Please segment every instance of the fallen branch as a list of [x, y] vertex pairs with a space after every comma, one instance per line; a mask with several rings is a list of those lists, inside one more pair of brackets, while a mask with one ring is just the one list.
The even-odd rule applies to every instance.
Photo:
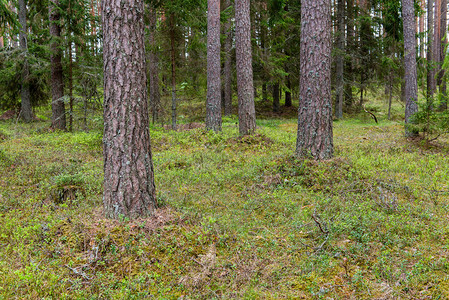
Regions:
[[362, 106], [365, 112], [370, 114], [374, 119], [376, 123], [377, 125], [378, 123], [378, 121], [376, 116], [371, 112], [366, 110], [365, 106], [363, 104]]
[[315, 211], [312, 215], [312, 217], [315, 222], [318, 226], [321, 232], [325, 234], [328, 234], [329, 232], [325, 226], [321, 224], [320, 220], [319, 220], [315, 214]]
[[87, 280], [91, 280], [93, 278], [88, 276], [84, 273], [85, 272], [79, 271], [75, 268], [72, 268], [67, 265], [65, 265], [65, 267], [72, 271], [75, 275], [80, 276]]

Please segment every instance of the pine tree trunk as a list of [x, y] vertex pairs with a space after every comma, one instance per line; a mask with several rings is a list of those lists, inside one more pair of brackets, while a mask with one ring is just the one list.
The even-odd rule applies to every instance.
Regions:
[[72, 132], [73, 130], [73, 67], [72, 48], [72, 44], [70, 40], [68, 47], [69, 47], [69, 66], [68, 70], [69, 82], [69, 131]]
[[434, 15], [434, 27], [433, 44], [432, 48], [433, 54], [432, 56], [434, 61], [435, 87], [435, 92], [437, 92], [436, 86], [440, 85], [439, 75], [441, 68], [441, 42], [442, 38], [441, 33], [441, 19], [442, 21], [441, 10], [442, 0], [435, 0]]
[[389, 97], [388, 100], [388, 120], [391, 120], [391, 110], [393, 94], [393, 72], [391, 69], [389, 73], [388, 92]]
[[[353, 95], [352, 86], [354, 82], [353, 67], [353, 55], [349, 55], [345, 63], [345, 67], [344, 74], [346, 74], [346, 82], [344, 88], [345, 102], [344, 104], [346, 111], [349, 111], [352, 106], [353, 102]], [[354, 51], [354, 39], [355, 41], [354, 32], [355, 34], [354, 27], [354, 7], [353, 0], [347, 0], [347, 48], [346, 52], [350, 52], [350, 53]]]
[[[420, 57], [423, 58], [425, 57], [424, 53], [425, 35], [424, 25], [425, 19], [425, 14], [423, 13], [422, 14], [419, 18], [419, 30], [420, 34], [419, 53]], [[425, 4], [426, 0], [420, 0], [420, 7], [423, 12], [426, 10], [425, 9]]]
[[175, 47], [175, 31], [174, 14], [172, 13], [170, 17], [170, 37], [171, 51], [170, 49], [171, 55], [171, 73], [172, 79], [171, 83], [172, 93], [172, 130], [176, 130], [177, 128], [177, 115], [176, 108], [177, 110], [176, 88], [176, 74]]
[[[286, 79], [287, 79], [286, 83], [287, 89], [285, 93], [285, 106], [287, 107], [291, 107], [292, 105], [291, 87], [291, 83], [290, 74], [288, 74]], [[289, 73], [289, 71], [290, 70], [286, 69], [286, 72]]]
[[297, 157], [311, 157], [317, 160], [330, 159], [333, 155], [332, 115], [331, 86], [331, 4], [330, 0], [301, 0], [301, 34], [300, 41], [301, 45], [300, 56], [300, 94], [296, 151]]
[[428, 31], [427, 40], [427, 94], [429, 105], [431, 105], [434, 92], [435, 94], [436, 86], [435, 74], [433, 51], [434, 30], [433, 29], [434, 25], [433, 18], [434, 13], [433, 12], [433, 0], [428, 0], [427, 15], [427, 27]]
[[367, 69], [366, 69], [370, 61], [370, 54], [369, 41], [372, 36], [371, 29], [371, 25], [369, 21], [368, 0], [360, 0], [360, 30], [359, 34], [360, 38], [360, 61], [361, 65], [360, 76], [360, 100], [358, 108], [358, 112], [362, 110], [364, 99], [364, 93], [366, 89], [366, 83], [368, 79]]
[[404, 59], [405, 81], [405, 102], [406, 100], [405, 117], [406, 126], [405, 128], [406, 136], [413, 136], [417, 134], [406, 125], [411, 124], [411, 116], [418, 111], [417, 100], [417, 79], [416, 56], [416, 41], [414, 5], [413, 0], [403, 0], [402, 12], [403, 18], [404, 46]]
[[50, 0], [49, 12], [50, 28], [50, 34], [53, 40], [51, 44], [51, 54], [50, 58], [51, 70], [51, 79], [52, 109], [52, 129], [66, 130], [66, 121], [64, 99], [63, 72], [61, 60], [62, 56], [60, 46], [61, 29], [60, 24], [60, 15], [57, 8], [59, 5], [59, 0]]
[[235, 11], [236, 33], [236, 58], [237, 80], [237, 85], [239, 108], [239, 131], [240, 135], [246, 135], [253, 134], [256, 128], [255, 117], [254, 96], [253, 77], [252, 62], [251, 39], [250, 10], [250, 0], [235, 0]]
[[152, 120], [153, 124], [158, 121], [159, 116], [160, 102], [159, 79], [158, 64], [159, 60], [157, 52], [157, 46], [155, 37], [156, 31], [157, 17], [156, 10], [154, 6], [150, 6], [149, 19], [149, 44], [150, 48], [149, 55], [149, 97], [152, 113]]
[[30, 90], [28, 82], [29, 72], [28, 54], [27, 39], [27, 21], [26, 17], [27, 11], [26, 7], [25, 0], [19, 0], [19, 21], [22, 27], [20, 31], [19, 38], [20, 47], [24, 53], [24, 58], [22, 74], [21, 97], [21, 115], [22, 119], [26, 122], [30, 122], [32, 119], [32, 114], [31, 99]]
[[[267, 38], [268, 36], [267, 29], [266, 25], [262, 24], [260, 24], [260, 37], [262, 53], [262, 60], [266, 62], [267, 60], [268, 62], [268, 56]], [[269, 81], [269, 77], [265, 68], [266, 67], [262, 67], [261, 75], [262, 85], [262, 100], [264, 101], [268, 101], [268, 99], [267, 82]]]
[[276, 113], [280, 111], [280, 92], [279, 83], [277, 82], [272, 86], [273, 90], [273, 94], [272, 92], [273, 98], [273, 112], [275, 112]]
[[440, 32], [440, 46], [439, 44], [440, 50], [440, 71], [438, 75], [438, 79], [440, 92], [442, 96], [442, 101], [440, 104], [439, 110], [443, 110], [447, 109], [447, 92], [446, 81], [444, 78], [445, 71], [442, 65], [445, 59], [445, 54], [447, 43], [447, 0], [441, 0], [441, 9]]
[[[225, 54], [224, 59], [224, 113], [227, 116], [231, 115], [232, 111], [232, 40], [231, 17], [229, 17], [225, 24], [225, 36], [226, 36], [224, 44], [224, 50]], [[225, 4], [226, 8], [231, 6], [231, 0], [226, 0]]]
[[345, 30], [344, 18], [345, 0], [338, 0], [338, 5], [337, 18], [338, 28], [337, 45], [338, 51], [336, 59], [336, 118], [341, 119], [343, 116], [343, 96], [344, 80], [343, 76], [344, 68], [344, 47], [345, 43], [344, 38], [345, 34], [344, 30]]
[[221, 48], [220, 45], [220, 0], [208, 0], [208, 7], [207, 46], [207, 93], [206, 116], [206, 128], [209, 130], [213, 130], [216, 132], [221, 131], [221, 122], [222, 124], [221, 115], [221, 76], [220, 53]]
[[103, 140], [104, 152], [104, 208], [106, 216], [112, 218], [128, 217], [132, 218], [151, 215], [156, 207], [154, 177], [150, 143], [145, 64], [144, 31], [144, 8], [142, 0], [103, 0], [102, 5], [102, 13], [104, 44], [103, 52], [104, 66], [104, 136]]

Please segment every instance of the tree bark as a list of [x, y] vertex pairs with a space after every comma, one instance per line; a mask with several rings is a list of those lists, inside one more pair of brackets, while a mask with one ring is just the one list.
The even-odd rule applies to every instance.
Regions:
[[149, 44], [150, 48], [149, 55], [149, 101], [151, 106], [152, 114], [152, 120], [153, 124], [157, 121], [159, 117], [160, 101], [159, 78], [158, 66], [159, 60], [157, 52], [157, 46], [155, 37], [156, 31], [157, 17], [156, 10], [154, 6], [150, 5], [149, 18]]
[[[424, 27], [425, 17], [424, 13], [423, 13], [422, 13], [420, 17], [419, 18], [419, 30], [420, 34], [419, 53], [420, 57], [423, 58], [425, 57], [424, 53], [425, 35], [424, 36], [425, 31]], [[426, 11], [425, 10], [425, 8], [426, 0], [420, 0], [420, 7], [423, 12]]]
[[441, 9], [440, 32], [440, 60], [439, 58], [440, 64], [440, 70], [438, 76], [438, 81], [440, 92], [442, 97], [441, 98], [442, 102], [440, 104], [439, 110], [443, 110], [447, 109], [447, 93], [446, 80], [444, 80], [444, 76], [445, 72], [444, 68], [442, 68], [445, 58], [445, 54], [447, 43], [447, 33], [446, 35], [447, 27], [447, 0], [441, 0]]
[[254, 133], [256, 128], [255, 117], [254, 97], [253, 76], [252, 63], [251, 40], [250, 9], [250, 0], [236, 0], [235, 3], [236, 40], [236, 57], [237, 79], [237, 85], [239, 108], [239, 131], [240, 135], [249, 135]]
[[26, 16], [27, 12], [25, 0], [19, 0], [19, 20], [21, 27], [19, 38], [20, 47], [24, 53], [24, 58], [22, 74], [21, 95], [21, 115], [22, 119], [26, 122], [30, 122], [32, 119], [32, 114], [31, 99], [30, 90], [28, 82], [29, 72], [28, 52], [27, 41], [27, 21]]
[[177, 115], [176, 111], [177, 107], [176, 90], [176, 71], [175, 48], [175, 30], [174, 15], [173, 12], [170, 16], [170, 37], [171, 51], [170, 49], [171, 55], [171, 73], [172, 79], [171, 83], [172, 93], [172, 130], [176, 130], [177, 128]]
[[102, 13], [104, 45], [103, 52], [104, 68], [104, 136], [103, 141], [104, 151], [104, 208], [106, 216], [112, 218], [128, 217], [132, 218], [151, 215], [156, 207], [154, 178], [152, 158], [150, 145], [149, 124], [146, 83], [144, 37], [144, 8], [142, 0], [103, 0], [102, 5]]
[[331, 4], [330, 0], [301, 0], [301, 32], [300, 43], [301, 47], [300, 54], [300, 94], [296, 151], [297, 157], [311, 157], [317, 160], [330, 159], [333, 155], [332, 115], [331, 88]]
[[[285, 106], [287, 107], [291, 107], [292, 105], [291, 85], [291, 83], [290, 74], [288, 74], [286, 80], [287, 80], [286, 82], [287, 90], [285, 92]], [[287, 73], [289, 73], [288, 67], [286, 70]]]
[[[225, 32], [224, 53], [225, 51], [224, 60], [224, 114], [227, 116], [231, 115], [232, 111], [232, 40], [231, 17], [229, 17], [225, 24]], [[230, 7], [232, 5], [230, 0], [226, 0], [225, 4], [226, 8]]]
[[60, 46], [61, 29], [60, 24], [60, 15], [58, 11], [59, 1], [57, 0], [50, 0], [49, 12], [50, 28], [50, 34], [52, 38], [50, 62], [51, 64], [51, 79], [52, 107], [52, 129], [66, 130], [66, 123], [65, 108], [63, 96], [64, 96], [63, 75], [62, 65], [61, 61], [62, 57]]
[[405, 92], [405, 99], [406, 103], [405, 114], [405, 124], [406, 122], [405, 130], [406, 136], [415, 136], [417, 133], [408, 126], [412, 122], [411, 117], [418, 111], [417, 100], [417, 79], [416, 56], [416, 41], [414, 5], [413, 0], [403, 0], [402, 10], [403, 20], [404, 44], [404, 48]]
[[70, 40], [68, 45], [69, 49], [69, 66], [68, 70], [69, 82], [69, 131], [72, 132], [73, 130], [73, 68], [72, 49], [72, 44]]
[[222, 120], [221, 119], [221, 81], [220, 74], [221, 76], [220, 53], [221, 48], [220, 45], [220, 0], [208, 0], [208, 7], [207, 46], [207, 93], [206, 116], [206, 128], [209, 130], [213, 130], [216, 132], [221, 131]]
[[[346, 82], [344, 88], [345, 104], [345, 108], [347, 112], [352, 106], [353, 102], [353, 95], [352, 86], [354, 82], [353, 67], [353, 55], [348, 55], [345, 63], [345, 67], [344, 74], [346, 74]], [[354, 27], [354, 7], [353, 0], [347, 0], [347, 52], [354, 52], [354, 39], [355, 41], [354, 32], [355, 34]]]
[[277, 113], [278, 112], [280, 111], [280, 90], [279, 83], [277, 82], [273, 84], [272, 88], [273, 88], [272, 92], [273, 98], [273, 112]]
[[440, 85], [439, 75], [440, 73], [442, 61], [441, 60], [441, 47], [442, 43], [441, 42], [442, 38], [441, 33], [441, 28], [442, 14], [441, 16], [442, 8], [442, 0], [435, 0], [434, 13], [434, 23], [433, 44], [432, 48], [433, 54], [434, 67], [435, 85], [435, 92], [437, 92], [436, 86]]
[[433, 51], [434, 29], [433, 14], [434, 16], [433, 9], [433, 0], [428, 0], [427, 13], [427, 31], [428, 29], [427, 38], [427, 94], [429, 105], [431, 105], [434, 92], [435, 94], [436, 86], [435, 74]]
[[337, 46], [338, 50], [336, 60], [336, 119], [342, 119], [343, 115], [343, 100], [344, 78], [343, 79], [344, 72], [344, 49], [345, 43], [344, 39], [345, 33], [344, 18], [345, 0], [338, 0], [337, 20], [338, 26], [337, 41]]

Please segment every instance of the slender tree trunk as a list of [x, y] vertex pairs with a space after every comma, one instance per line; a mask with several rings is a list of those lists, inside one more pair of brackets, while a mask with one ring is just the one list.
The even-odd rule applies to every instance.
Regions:
[[388, 120], [391, 120], [391, 110], [393, 94], [393, 75], [394, 77], [392, 70], [390, 70], [389, 74], [388, 91], [389, 95], [388, 104]]
[[239, 107], [239, 131], [240, 135], [246, 135], [253, 134], [256, 128], [255, 117], [254, 96], [252, 63], [251, 40], [250, 9], [250, 0], [235, 0], [235, 11], [236, 33], [236, 50], [237, 84]]
[[68, 70], [69, 82], [69, 131], [72, 132], [73, 130], [73, 67], [72, 48], [72, 44], [70, 40], [68, 47], [69, 47], [69, 66]]
[[[424, 35], [425, 31], [424, 27], [425, 17], [424, 19], [424, 14], [423, 12], [419, 18], [419, 30], [420, 34], [419, 53], [421, 58], [423, 58], [425, 57], [424, 52], [425, 36]], [[426, 0], [420, 0], [420, 6], [422, 11], [423, 11], [424, 13], [425, 9]]]
[[436, 86], [439, 86], [440, 84], [439, 76], [441, 68], [441, 47], [442, 43], [441, 42], [442, 38], [441, 33], [441, 28], [442, 14], [441, 16], [442, 8], [442, 0], [435, 0], [434, 13], [434, 25], [433, 44], [432, 48], [433, 54], [432, 56], [434, 63], [435, 88], [435, 92], [437, 92]]
[[[224, 44], [224, 50], [225, 54], [224, 61], [224, 114], [227, 116], [231, 115], [232, 111], [232, 40], [231, 17], [229, 17], [225, 24], [225, 36], [226, 36]], [[226, 8], [230, 7], [232, 5], [230, 0], [226, 0], [225, 4]]]
[[428, 0], [427, 14], [427, 27], [428, 31], [427, 36], [427, 92], [428, 104], [431, 105], [432, 101], [436, 88], [435, 74], [433, 51], [433, 47], [434, 33], [433, 26], [434, 28], [433, 15], [434, 15], [433, 10], [433, 0]]
[[62, 57], [60, 46], [61, 29], [60, 24], [60, 15], [58, 11], [59, 1], [57, 0], [50, 0], [49, 12], [50, 28], [50, 34], [53, 40], [51, 44], [51, 54], [50, 58], [51, 68], [51, 82], [52, 104], [52, 129], [66, 130], [66, 123], [65, 108], [63, 96], [64, 96], [63, 75], [62, 65], [61, 61]]
[[[102, 5], [102, 12], [104, 44], [103, 52], [104, 66], [104, 136], [103, 140], [104, 152], [104, 208], [106, 216], [113, 218], [128, 217], [132, 218], [151, 215], [156, 207], [154, 178], [152, 158], [150, 143], [148, 105], [147, 101], [145, 52], [144, 39], [144, 24], [143, 20], [144, 8], [142, 0], [103, 0]], [[127, 16], [121, 18], [117, 16]]]
[[297, 157], [312, 157], [317, 160], [330, 159], [333, 155], [332, 115], [331, 88], [331, 4], [330, 0], [301, 0], [301, 34], [300, 41], [301, 45], [300, 56], [300, 98], [298, 118], [298, 128], [296, 150]]
[[172, 93], [172, 130], [176, 130], [177, 129], [176, 110], [177, 103], [176, 94], [176, 67], [175, 62], [176, 64], [175, 57], [175, 31], [174, 14], [172, 13], [170, 17], [170, 32], [171, 54], [171, 71], [172, 79], [171, 83]]
[[440, 62], [441, 66], [440, 71], [438, 75], [439, 86], [440, 92], [442, 96], [442, 101], [440, 104], [439, 110], [443, 110], [447, 109], [447, 92], [446, 81], [444, 77], [445, 71], [442, 67], [443, 62], [444, 63], [446, 51], [447, 43], [447, 0], [441, 0], [441, 10], [440, 33], [441, 38], [439, 48], [440, 46]]
[[[268, 35], [267, 31], [267, 27], [260, 22], [260, 47], [262, 50], [262, 60], [264, 61], [268, 61], [268, 54], [267, 39]], [[263, 66], [262, 69], [261, 73], [262, 85], [262, 100], [264, 101], [268, 101], [268, 95], [267, 86], [268, 76], [267, 72]]]
[[[353, 95], [352, 86], [354, 82], [353, 67], [353, 55], [349, 55], [346, 60], [344, 74], [346, 74], [346, 80], [344, 88], [345, 102], [345, 108], [347, 112], [352, 107], [353, 101]], [[354, 32], [355, 34], [354, 27], [354, 9], [353, 0], [347, 0], [347, 51], [345, 51], [350, 53], [354, 51]]]
[[160, 102], [159, 79], [158, 64], [159, 60], [157, 52], [157, 46], [155, 37], [156, 31], [157, 18], [156, 9], [151, 4], [149, 15], [149, 44], [150, 48], [149, 55], [149, 97], [152, 113], [152, 120], [153, 124], [158, 121], [159, 116]]
[[[12, 48], [17, 48], [21, 45], [19, 45], [19, 41], [16, 34], [11, 34], [10, 36], [10, 40]], [[17, 9], [14, 5], [14, 2], [11, 1], [11, 10], [16, 14], [18, 14]]]
[[273, 94], [272, 92], [273, 98], [273, 112], [277, 113], [278, 112], [280, 111], [280, 92], [279, 83], [277, 82], [275, 83], [274, 83], [272, 87], [273, 89]]
[[411, 124], [411, 117], [418, 111], [417, 100], [417, 80], [416, 57], [416, 41], [414, 5], [413, 0], [403, 0], [402, 10], [403, 20], [404, 44], [404, 59], [405, 81], [405, 98], [406, 102], [405, 115], [405, 120], [406, 126], [405, 128], [406, 136], [413, 136], [417, 134], [406, 125]]
[[28, 82], [29, 72], [28, 54], [27, 39], [27, 21], [26, 16], [27, 12], [25, 0], [19, 0], [19, 21], [22, 27], [20, 31], [19, 37], [20, 47], [24, 53], [24, 58], [22, 74], [21, 97], [21, 115], [22, 119], [26, 122], [30, 122], [32, 119], [32, 114], [31, 99], [30, 90]]
[[358, 111], [362, 110], [364, 97], [363, 96], [366, 89], [365, 85], [367, 84], [368, 75], [367, 73], [368, 69], [368, 65], [370, 62], [370, 56], [369, 41], [372, 37], [371, 26], [368, 20], [369, 16], [369, 9], [368, 4], [369, 0], [360, 0], [360, 12], [361, 16], [360, 25], [360, 46], [361, 66], [362, 64], [360, 75], [360, 100], [359, 104]]
[[221, 81], [220, 74], [221, 76], [220, 53], [221, 48], [220, 45], [220, 0], [208, 0], [208, 7], [207, 46], [207, 93], [206, 116], [206, 129], [213, 130], [216, 132], [221, 131], [221, 122], [222, 124], [221, 115]]
[[[290, 74], [288, 74], [286, 80], [287, 80], [286, 82], [287, 90], [285, 92], [285, 106], [287, 107], [291, 107], [292, 105], [291, 84]], [[289, 73], [289, 71], [287, 68], [287, 73]]]
[[343, 115], [343, 103], [344, 75], [344, 48], [345, 44], [344, 39], [345, 34], [344, 30], [345, 30], [344, 18], [345, 0], [338, 0], [337, 23], [338, 23], [337, 44], [338, 51], [336, 59], [336, 118], [342, 119]]

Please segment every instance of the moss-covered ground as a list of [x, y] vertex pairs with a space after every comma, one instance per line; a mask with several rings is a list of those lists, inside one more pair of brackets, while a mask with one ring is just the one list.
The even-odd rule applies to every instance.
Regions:
[[368, 117], [350, 117], [334, 123], [335, 159], [319, 162], [295, 159], [296, 119], [260, 119], [256, 136], [239, 138], [236, 117], [224, 119], [223, 134], [215, 134], [200, 128], [175, 132], [151, 126], [152, 143], [159, 208], [154, 217], [137, 220], [107, 220], [102, 215], [102, 144], [101, 117], [89, 132], [50, 132], [46, 121], [23, 124], [12, 121], [0, 121], [0, 299], [219, 299], [449, 299], [449, 140], [442, 138], [432, 144], [405, 138], [400, 120], [389, 121], [379, 114], [380, 123], [376, 124]]

